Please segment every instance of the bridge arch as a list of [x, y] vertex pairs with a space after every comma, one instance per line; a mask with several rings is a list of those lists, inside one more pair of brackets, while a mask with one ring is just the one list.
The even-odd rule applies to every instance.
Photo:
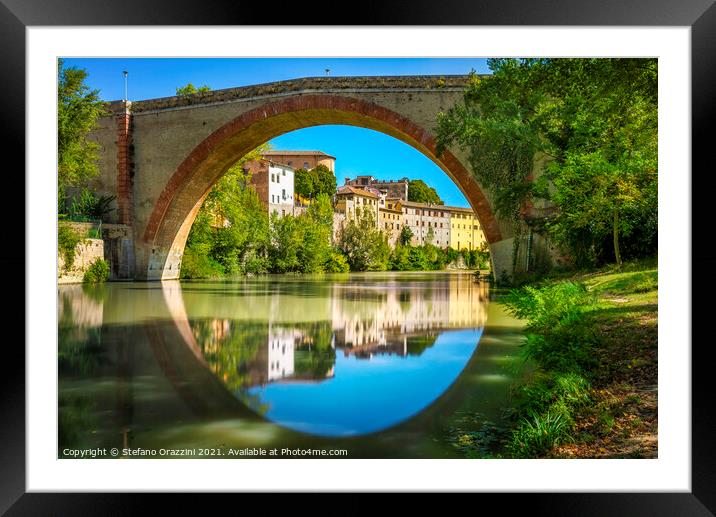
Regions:
[[178, 278], [185, 243], [194, 220], [204, 200], [212, 187], [234, 162], [261, 144], [290, 131], [319, 125], [336, 124], [362, 127], [375, 130], [394, 137], [415, 148], [436, 163], [457, 185], [466, 197], [476, 214], [490, 245], [504, 240], [488, 199], [467, 169], [453, 153], [447, 150], [439, 157], [436, 151], [436, 140], [430, 131], [398, 113], [376, 103], [348, 96], [332, 94], [304, 94], [280, 98], [240, 114], [217, 129], [197, 145], [173, 172], [155, 203], [143, 232], [137, 235], [136, 277], [156, 280]]

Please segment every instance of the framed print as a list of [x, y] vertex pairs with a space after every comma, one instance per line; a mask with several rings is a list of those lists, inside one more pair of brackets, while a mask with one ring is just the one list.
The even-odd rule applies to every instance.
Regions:
[[[26, 351], [10, 346], [4, 372], [1, 509], [11, 515], [106, 509], [119, 502], [130, 512], [142, 503], [126, 492], [552, 492], [519, 498], [532, 512], [555, 514], [711, 515], [715, 509], [713, 419], [706, 380], [708, 346], [692, 346], [692, 321], [705, 320], [704, 304], [692, 299], [691, 278], [710, 278], [711, 252], [689, 254], [708, 232], [703, 188], [692, 190], [690, 167], [704, 177], [713, 116], [716, 8], [707, 0], [675, 5], [633, 4], [505, 5], [388, 6], [356, 14], [353, 26], [339, 26], [328, 16], [311, 21], [304, 12], [283, 11], [268, 24], [254, 6], [157, 4], [151, 13], [129, 3], [120, 11], [89, 3], [12, 1], [0, 6], [6, 77], [3, 87], [6, 155], [18, 155], [25, 135], [25, 171], [25, 200], [25, 252], [13, 223], [4, 264], [26, 283]], [[550, 293], [604, 309], [610, 318], [578, 335], [588, 344], [638, 312], [638, 325], [610, 353], [627, 374], [592, 391], [583, 373], [605, 358], [598, 348], [566, 356], [540, 345], [539, 331], [553, 340], [563, 320], [528, 328], [533, 340], [520, 349], [525, 326], [496, 313], [495, 293], [523, 317], [530, 312], [514, 287], [547, 260], [577, 261], [618, 264], [598, 279], [580, 277], [597, 301], [570, 290]], [[570, 253], [555, 252], [528, 226], [511, 225], [500, 175], [492, 176], [470, 139], [475, 112], [494, 123], [473, 126], [498, 149], [515, 120], [513, 103], [524, 102], [520, 130], [540, 136], [511, 170], [531, 170], [539, 148], [554, 202], [568, 204], [601, 233], [585, 248], [569, 239], [582, 229], [572, 219], [543, 217], [552, 232], [562, 231]], [[514, 58], [524, 58], [533, 85], [574, 77], [528, 101], [480, 85], [485, 75], [509, 76]], [[98, 113], [87, 144], [64, 163], [67, 111], [80, 101]], [[616, 162], [578, 145], [580, 131], [610, 142], [621, 157]], [[560, 180], [582, 178], [584, 169], [602, 175], [587, 187], [588, 210]], [[591, 411], [578, 436], [544, 442], [571, 422], [577, 407]], [[510, 211], [535, 219], [553, 206], [524, 196]], [[598, 67], [612, 57], [624, 64], [622, 84], [605, 81]], [[632, 271], [621, 262], [652, 249], [652, 264]], [[606, 83], [599, 96], [585, 99], [584, 75]], [[75, 180], [94, 166], [83, 164], [83, 153], [91, 154], [98, 170], [87, 184]], [[509, 384], [533, 376], [543, 379], [518, 393]], [[607, 104], [625, 109], [617, 116], [592, 117]], [[520, 397], [539, 399], [540, 388], [550, 392], [527, 410]], [[543, 57], [573, 65], [549, 69]], [[525, 349], [531, 362], [517, 361]]]

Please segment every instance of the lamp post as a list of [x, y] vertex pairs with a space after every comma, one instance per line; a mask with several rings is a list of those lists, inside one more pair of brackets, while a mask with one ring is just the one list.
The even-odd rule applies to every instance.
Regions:
[[125, 92], [124, 98], [125, 102], [128, 100], [128, 92], [127, 83], [128, 71], [124, 70], [126, 71], [123, 71], [124, 80]]

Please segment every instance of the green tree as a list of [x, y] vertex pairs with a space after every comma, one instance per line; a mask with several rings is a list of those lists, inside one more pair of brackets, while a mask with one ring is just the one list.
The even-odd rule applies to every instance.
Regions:
[[648, 255], [656, 251], [657, 218], [657, 172], [658, 168], [657, 129], [657, 61], [653, 59], [597, 59], [591, 60], [554, 60], [543, 74], [553, 86], [549, 94], [558, 101], [553, 102], [545, 121], [549, 150], [555, 158], [546, 168], [541, 187], [544, 195], [558, 206], [559, 210], [546, 226], [556, 240], [572, 250], [580, 262], [588, 262], [590, 258], [602, 254], [601, 248], [610, 240], [617, 265], [622, 265], [621, 241], [631, 237], [637, 228], [643, 229], [639, 238], [650, 242], [644, 249]]
[[[477, 180], [490, 192], [496, 214], [512, 221], [514, 233], [519, 236], [527, 224], [547, 231], [552, 238], [572, 252], [578, 263], [599, 254], [609, 232], [617, 264], [621, 262], [620, 241], [632, 233], [633, 228], [653, 228], [653, 232], [639, 238], [656, 244], [656, 168], [657, 64], [655, 59], [495, 59], [488, 62], [494, 74], [485, 78], [473, 75], [462, 102], [438, 118], [438, 151], [453, 143], [468, 151], [470, 165]], [[524, 220], [521, 212], [529, 200], [545, 199], [555, 207], [550, 219]], [[541, 156], [548, 164], [533, 183], [534, 164]]]
[[296, 169], [294, 177], [294, 191], [305, 199], [312, 199], [321, 194], [332, 196], [336, 190], [336, 179], [334, 174], [324, 165], [320, 164], [313, 169], [308, 170], [303, 168]]
[[294, 187], [295, 193], [306, 199], [312, 199], [317, 191], [317, 175], [312, 170], [308, 170], [303, 168], [300, 168], [295, 170], [294, 179]]
[[301, 228], [299, 219], [290, 215], [280, 217], [275, 212], [271, 217], [271, 245], [270, 249], [271, 265], [272, 272], [279, 273], [295, 272], [300, 270], [301, 264], [299, 257], [299, 250], [301, 249], [303, 233]]
[[410, 180], [408, 186], [408, 200], [412, 202], [426, 203], [431, 204], [440, 205], [444, 205], [437, 192], [434, 188], [430, 187], [422, 180]]
[[355, 220], [351, 219], [341, 232], [339, 240], [339, 247], [346, 256], [352, 271], [381, 270], [387, 270], [390, 250], [386, 235], [376, 227], [375, 218], [370, 210], [357, 208]]
[[65, 208], [67, 189], [71, 187], [81, 187], [98, 174], [97, 160], [99, 147], [97, 143], [87, 140], [88, 133], [96, 126], [98, 118], [107, 114], [107, 104], [99, 99], [99, 90], [92, 90], [84, 83], [88, 75], [85, 70], [73, 67], [65, 68], [63, 60], [59, 58], [58, 63], [58, 208], [62, 213]]
[[333, 256], [331, 241], [333, 214], [332, 205], [329, 197], [321, 193], [309, 207], [305, 214], [295, 217], [291, 215], [280, 217], [276, 214], [271, 218], [271, 271], [279, 273], [293, 272], [310, 273], [324, 272], [330, 266], [332, 270], [342, 270], [341, 259]]
[[320, 163], [314, 170], [316, 174], [316, 195], [324, 194], [330, 197], [335, 194], [337, 185], [336, 178], [332, 171], [326, 166]]
[[176, 88], [176, 96], [184, 97], [200, 93], [206, 93], [212, 90], [208, 85], [204, 85], [198, 88], [196, 88], [191, 82], [184, 85], [186, 86]]
[[182, 277], [203, 277], [246, 272], [259, 273], [268, 271], [269, 224], [269, 216], [265, 207], [261, 202], [244, 169], [246, 162], [257, 159], [268, 147], [261, 146], [238, 161], [222, 176], [212, 188], [199, 211], [188, 236], [182, 267]]
[[412, 266], [409, 257], [409, 253], [410, 247], [402, 244], [398, 243], [392, 251], [390, 256], [389, 265], [389, 270], [400, 271], [405, 271], [412, 270]]
[[[309, 207], [305, 215], [300, 216], [302, 236], [298, 255], [301, 265], [301, 271], [305, 273], [325, 272], [326, 264], [333, 259], [332, 255], [331, 240], [333, 220], [333, 209], [331, 201], [327, 194], [321, 193]], [[334, 264], [334, 266], [340, 268], [341, 266]]]
[[408, 246], [411, 242], [414, 234], [408, 225], [404, 225], [401, 230], [399, 237], [399, 242], [404, 246]]

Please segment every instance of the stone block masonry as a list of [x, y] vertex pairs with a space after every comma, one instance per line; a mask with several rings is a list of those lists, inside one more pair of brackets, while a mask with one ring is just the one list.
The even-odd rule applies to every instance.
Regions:
[[[420, 151], [445, 172], [459, 187], [470, 203], [492, 248], [513, 236], [509, 222], [499, 220], [493, 212], [490, 198], [464, 164], [468, 162], [466, 152], [458, 147], [438, 153], [434, 131], [438, 114], [461, 102], [470, 76], [407, 76], [403, 77], [314, 77], [214, 91], [181, 97], [177, 96], [133, 102], [117, 101], [110, 103], [112, 115], [103, 119], [93, 137], [102, 147], [97, 193], [117, 194], [116, 222], [123, 223], [132, 230], [126, 242], [133, 245], [131, 253], [120, 250], [111, 253], [120, 263], [133, 257], [133, 267], [113, 271], [116, 276], [128, 274], [138, 280], [166, 280], [178, 278], [186, 239], [201, 204], [213, 185], [234, 162], [261, 144], [287, 132], [319, 125], [350, 125], [375, 130], [396, 138]], [[498, 270], [512, 271], [510, 263], [501, 263], [508, 256], [497, 251]]]
[[122, 110], [115, 115], [115, 119], [117, 128], [117, 177], [116, 181], [117, 189], [117, 209], [118, 221], [120, 224], [131, 225], [133, 215], [132, 202], [132, 180], [133, 176], [132, 143], [132, 116], [130, 110], [131, 103], [127, 102]]
[[[110, 271], [109, 280], [132, 280], [134, 275], [134, 243], [131, 227], [120, 224], [103, 224], [101, 226], [101, 239], [84, 239], [83, 243], [78, 244], [75, 257], [75, 266], [70, 272], [62, 273], [64, 269], [64, 260], [58, 253], [58, 284], [82, 282], [84, 273], [91, 263], [98, 258], [103, 258], [109, 263]], [[73, 222], [66, 222], [65, 224], [81, 235], [87, 235], [90, 229], [98, 227], [95, 223]]]
[[58, 284], [82, 283], [84, 274], [93, 262], [104, 257], [104, 241], [101, 239], [86, 239], [77, 245], [75, 252], [75, 256], [73, 266], [70, 270], [65, 271], [65, 263], [63, 255], [58, 252]]

